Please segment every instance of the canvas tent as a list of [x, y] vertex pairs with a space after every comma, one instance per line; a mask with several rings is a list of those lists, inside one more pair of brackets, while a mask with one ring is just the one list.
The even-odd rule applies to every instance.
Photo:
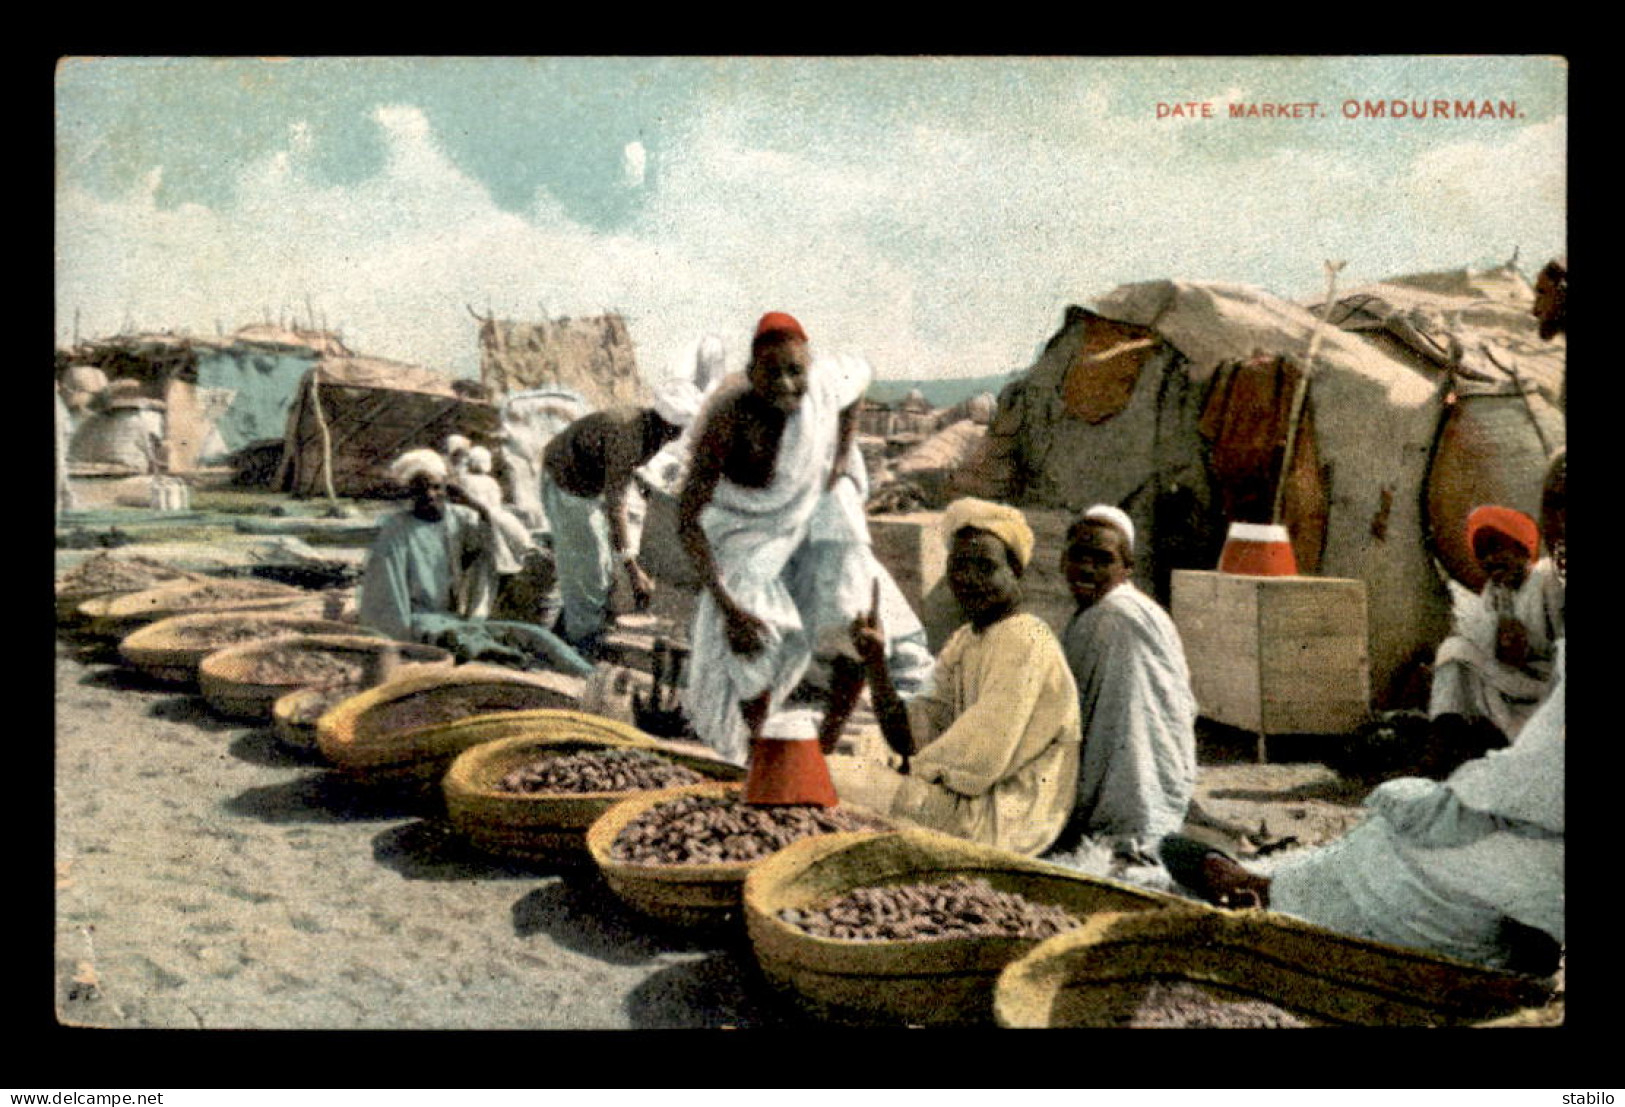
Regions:
[[383, 359], [351, 356], [323, 358], [306, 372], [286, 421], [284, 456], [279, 486], [298, 495], [319, 495], [325, 493], [325, 456], [330, 450], [332, 487], [336, 494], [361, 497], [394, 495], [385, 473], [386, 466], [404, 451], [422, 447], [440, 449], [448, 434], [462, 434], [477, 444], [496, 446], [501, 441], [497, 408], [488, 401], [472, 398], [450, 378], [427, 369]]
[[[74, 393], [95, 369], [113, 386], [129, 387], [118, 410], [129, 413], [138, 400], [160, 442], [158, 462], [174, 473], [222, 462], [227, 454], [253, 442], [280, 437], [302, 377], [320, 356], [348, 354], [338, 337], [326, 331], [255, 325], [215, 338], [169, 333], [137, 333], [84, 342], [59, 355], [58, 382]], [[76, 430], [69, 462], [144, 472], [146, 467], [126, 447], [134, 417], [105, 410], [87, 415]]]
[[[958, 491], [1075, 511], [1099, 501], [1122, 506], [1136, 522], [1139, 582], [1167, 600], [1166, 579], [1172, 568], [1214, 568], [1226, 528], [1224, 475], [1213, 467], [1214, 456], [1233, 444], [1214, 415], [1223, 378], [1244, 370], [1277, 391], [1299, 371], [1317, 320], [1307, 309], [1248, 286], [1163, 280], [1122, 286], [1084, 308], [1074, 306], [1027, 374], [1004, 389], [985, 446], [956, 480]], [[1368, 585], [1371, 678], [1375, 707], [1416, 705], [1399, 701], [1416, 688], [1411, 678], [1449, 629], [1449, 598], [1429, 547], [1425, 503], [1430, 463], [1452, 379], [1334, 325], [1323, 335], [1308, 391], [1309, 426], [1291, 476], [1300, 493], [1287, 498], [1284, 522], [1296, 533], [1307, 524], [1322, 534], [1317, 575], [1361, 579]], [[1281, 421], [1267, 427], [1253, 444], [1269, 444]]]

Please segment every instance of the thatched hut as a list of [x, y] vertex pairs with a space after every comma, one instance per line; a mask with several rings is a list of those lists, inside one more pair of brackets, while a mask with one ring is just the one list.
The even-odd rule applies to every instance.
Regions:
[[480, 380], [497, 397], [530, 390], [567, 389], [579, 394], [594, 410], [620, 404], [648, 403], [649, 393], [638, 371], [633, 345], [623, 317], [614, 313], [578, 318], [543, 319], [537, 322], [518, 322], [470, 312], [479, 321]]
[[449, 434], [461, 434], [478, 443], [496, 444], [501, 437], [498, 410], [490, 401], [471, 396], [465, 384], [430, 370], [381, 358], [325, 357], [307, 371], [286, 422], [284, 455], [278, 486], [297, 495], [320, 495], [326, 491], [329, 477], [334, 494], [365, 497], [392, 494], [384, 469], [400, 453], [419, 447], [439, 449]]

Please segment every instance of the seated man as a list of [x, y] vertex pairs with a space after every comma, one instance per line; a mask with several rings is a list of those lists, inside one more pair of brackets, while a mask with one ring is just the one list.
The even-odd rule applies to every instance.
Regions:
[[420, 615], [449, 615], [475, 617], [481, 601], [488, 602], [495, 581], [491, 548], [481, 510], [466, 503], [448, 503], [448, 466], [444, 458], [433, 450], [413, 450], [402, 455], [389, 468], [391, 479], [407, 488], [412, 503], [408, 509], [384, 518], [364, 567], [360, 593], [359, 614], [361, 623], [400, 641], [421, 641], [421, 628], [414, 624]]
[[448, 467], [442, 455], [427, 449], [404, 453], [390, 468], [391, 477], [410, 491], [411, 507], [384, 518], [364, 567], [359, 604], [360, 623], [401, 641], [433, 641], [445, 644], [466, 660], [478, 657], [503, 663], [534, 659], [545, 666], [584, 676], [593, 668], [545, 629], [522, 623], [497, 623], [484, 620], [494, 586], [493, 539], [487, 509], [447, 482]]
[[1555, 971], [1564, 937], [1565, 721], [1562, 642], [1558, 642], [1553, 692], [1527, 722], [1516, 743], [1461, 765], [1443, 782], [1416, 777], [1395, 778], [1376, 788], [1366, 800], [1369, 816], [1339, 841], [1289, 857], [1269, 878], [1253, 873], [1229, 857], [1177, 835], [1166, 839], [1161, 850], [1169, 869], [1181, 883], [1219, 906], [1263, 906], [1354, 936], [1427, 950], [1493, 967], [1545, 976]]
[[[1555, 641], [1563, 634], [1564, 586], [1550, 559], [1535, 560], [1541, 536], [1536, 523], [1518, 511], [1496, 506], [1475, 508], [1467, 520], [1468, 543], [1488, 579], [1479, 597], [1459, 595], [1453, 631], [1436, 652], [1428, 714], [1434, 721], [1436, 742], [1447, 748], [1474, 742], [1471, 756], [1512, 741], [1550, 687]], [[1486, 723], [1495, 728], [1484, 738], [1469, 738], [1475, 727], [1482, 731]]]
[[[1009, 506], [963, 498], [950, 505], [943, 517], [943, 534], [951, 543], [948, 565], [949, 587], [970, 621], [952, 634], [937, 659], [931, 688], [903, 703], [886, 665], [886, 638], [875, 611], [854, 622], [853, 642], [862, 657], [876, 714], [888, 745], [902, 758], [900, 771], [867, 758], [832, 758], [830, 772], [843, 799], [966, 839], [1032, 856], [1050, 847], [1068, 819], [1076, 793], [1079, 755], [1079, 708], [1077, 690], [1058, 642], [1043, 621], [1021, 610], [1021, 580], [1033, 552], [1033, 534], [1019, 511]], [[835, 693], [838, 703], [856, 698]]]
[[1155, 863], [1157, 843], [1184, 823], [1196, 786], [1195, 702], [1181, 640], [1169, 615], [1129, 580], [1133, 565], [1133, 524], [1117, 507], [1093, 506], [1069, 528], [1060, 565], [1078, 606], [1062, 637], [1063, 648], [1079, 692], [1082, 747], [1078, 787], [1070, 820], [1049, 858], [1058, 861], [1093, 841], [1107, 844], [1117, 859]]
[[610, 620], [610, 592], [617, 563], [623, 565], [638, 607], [648, 606], [654, 583], [640, 565], [628, 521], [628, 501], [636, 471], [683, 431], [698, 409], [700, 396], [690, 381], [673, 380], [658, 389], [653, 407], [613, 409], [591, 413], [572, 423], [548, 442], [543, 455], [542, 503], [552, 530], [553, 550], [562, 610], [559, 627], [563, 639], [585, 654], [596, 654]]

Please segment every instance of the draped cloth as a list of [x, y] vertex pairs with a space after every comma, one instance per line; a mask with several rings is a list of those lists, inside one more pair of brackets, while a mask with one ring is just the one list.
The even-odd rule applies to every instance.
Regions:
[[1272, 876], [1271, 908], [1353, 935], [1425, 949], [1497, 967], [1507, 967], [1511, 954], [1502, 921], [1511, 919], [1564, 942], [1564, 774], [1566, 737], [1563, 650], [1560, 640], [1554, 662], [1554, 687], [1511, 746], [1464, 764], [1443, 782], [1406, 777], [1384, 783], [1367, 798], [1368, 818], [1340, 841], [1286, 861]]
[[425, 521], [408, 510], [384, 518], [364, 566], [359, 608], [360, 622], [401, 641], [421, 640], [416, 616], [456, 614], [466, 617], [481, 617], [488, 609], [495, 580], [488, 529], [476, 511], [461, 505], [447, 505], [440, 521]]
[[952, 634], [937, 660], [930, 688], [908, 701], [909, 722], [917, 742], [927, 743], [911, 760], [910, 774], [898, 780], [889, 808], [892, 814], [965, 839], [1033, 856], [1050, 846], [1067, 820], [1075, 795], [1079, 756], [1078, 693], [1060, 646], [1047, 626], [1033, 614], [1017, 613], [979, 631], [967, 623]]
[[[786, 581], [786, 568], [805, 540], [836, 460], [840, 410], [860, 398], [870, 379], [869, 365], [856, 355], [817, 358], [809, 368], [807, 389], [796, 412], [786, 419], [770, 483], [764, 488], [747, 488], [723, 477], [698, 521], [709, 542], [722, 585], [738, 604], [766, 623], [765, 647], [747, 658], [729, 648], [723, 617], [709, 591], [701, 593], [691, 633], [690, 679], [682, 704], [698, 736], [724, 757], [742, 765], [748, 754], [748, 734], [739, 705], [768, 690], [773, 707], [781, 706], [807, 670], [813, 641]], [[771, 715], [763, 734], [774, 734]], [[709, 404], [698, 419], [711, 416]]]
[[[1458, 591], [1453, 632], [1437, 649], [1428, 711], [1432, 718], [1446, 713], [1490, 720], [1510, 738], [1515, 737], [1551, 686], [1552, 657], [1564, 624], [1564, 586], [1550, 558], [1537, 562], [1516, 592], [1491, 581], [1477, 597]], [[1496, 658], [1497, 623], [1505, 615], [1523, 624], [1528, 634], [1530, 660], [1527, 668], [1516, 668]]]
[[1082, 737], [1081, 765], [1072, 817], [1056, 848], [1074, 850], [1086, 839], [1107, 840], [1134, 854], [1154, 857], [1159, 840], [1181, 828], [1196, 787], [1195, 702], [1182, 643], [1171, 619], [1160, 605], [1127, 581], [1072, 617], [1061, 638], [1065, 655], [1079, 690]]
[[552, 528], [552, 543], [558, 563], [557, 584], [562, 613], [561, 631], [568, 642], [587, 646], [601, 636], [610, 620], [610, 597], [616, 568], [603, 496], [574, 496], [560, 487], [549, 472], [543, 472], [540, 498]]
[[491, 523], [493, 540], [492, 551], [494, 569], [500, 575], [512, 574], [522, 569], [526, 553], [535, 547], [528, 526], [504, 504], [501, 486], [495, 478], [487, 474], [469, 472], [460, 479], [459, 484], [470, 498], [487, 509]]
[[884, 565], [874, 554], [864, 506], [869, 485], [863, 461], [854, 443], [843, 476], [821, 498], [808, 527], [808, 538], [787, 565], [787, 584], [812, 640], [813, 659], [806, 680], [826, 688], [830, 677], [829, 662], [838, 655], [859, 660], [849, 632], [854, 619], [870, 610], [874, 583], [879, 582], [881, 624], [887, 640], [887, 667], [898, 693], [905, 699], [923, 690], [930, 680], [934, 663], [923, 624]]

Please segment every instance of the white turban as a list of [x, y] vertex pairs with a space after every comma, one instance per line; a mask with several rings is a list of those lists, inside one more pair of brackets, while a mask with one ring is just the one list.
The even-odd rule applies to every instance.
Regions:
[[653, 408], [665, 422], [678, 427], [686, 427], [693, 419], [699, 410], [702, 394], [692, 381], [677, 378], [667, 380], [654, 393]]
[[432, 449], [416, 449], [404, 453], [391, 464], [388, 471], [391, 479], [402, 485], [409, 485], [417, 475], [426, 474], [444, 480], [448, 477], [447, 463], [441, 455]]
[[1134, 547], [1135, 532], [1133, 523], [1127, 513], [1114, 506], [1106, 505], [1094, 505], [1083, 513], [1083, 519], [1107, 524], [1119, 528], [1126, 540], [1126, 553], [1132, 554]]
[[468, 449], [466, 467], [470, 473], [479, 474], [489, 473], [491, 469], [492, 459], [490, 450], [483, 446], [474, 446]]
[[943, 538], [951, 545], [954, 536], [959, 530], [968, 527], [984, 530], [994, 534], [1012, 550], [1023, 567], [1030, 563], [1034, 547], [1034, 535], [1022, 512], [1008, 505], [972, 498], [962, 498], [951, 503], [945, 511], [941, 524]]
[[470, 440], [461, 434], [452, 434], [445, 439], [444, 452], [449, 457], [453, 456], [459, 452], [467, 452], [471, 446]]

